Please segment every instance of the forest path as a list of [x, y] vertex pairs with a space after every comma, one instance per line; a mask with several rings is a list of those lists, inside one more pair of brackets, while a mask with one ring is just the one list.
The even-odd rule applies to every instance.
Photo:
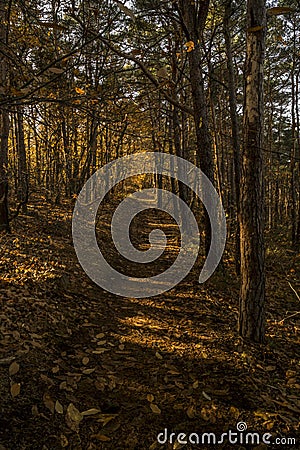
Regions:
[[[1, 234], [0, 296], [1, 302], [0, 354], [0, 393], [1, 397], [0, 450], [29, 449], [35, 450], [88, 449], [140, 450], [162, 448], [180, 448], [170, 444], [163, 447], [156, 442], [157, 434], [168, 428], [169, 432], [220, 432], [236, 428], [236, 422], [243, 421], [253, 430], [291, 435], [298, 432], [300, 405], [299, 330], [296, 316], [281, 323], [277, 322], [289, 312], [300, 308], [293, 293], [273, 271], [270, 275], [269, 287], [272, 301], [268, 318], [268, 341], [265, 347], [248, 346], [241, 343], [236, 333], [238, 294], [238, 283], [234, 275], [232, 261], [226, 255], [225, 274], [218, 273], [202, 287], [197, 284], [198, 265], [185, 280], [169, 292], [153, 298], [139, 299], [122, 298], [104, 291], [89, 280], [78, 263], [71, 240], [71, 223], [72, 205], [53, 206], [39, 198], [32, 200], [27, 216], [20, 216], [14, 225], [12, 235]], [[171, 244], [161, 263], [165, 271], [178, 252], [178, 237], [173, 224], [164, 223], [165, 218], [154, 213], [148, 218], [149, 230], [144, 219], [133, 224], [133, 242], [144, 249], [148, 233], [157, 222], [163, 223]], [[116, 267], [126, 271], [127, 267], [110, 245], [109, 224], [113, 211], [108, 203], [102, 211], [100, 218], [104, 251]], [[282, 262], [292, 284], [296, 286], [299, 258], [285, 258]], [[150, 269], [152, 274], [161, 269], [154, 265]], [[139, 264], [134, 270], [142, 275]]]

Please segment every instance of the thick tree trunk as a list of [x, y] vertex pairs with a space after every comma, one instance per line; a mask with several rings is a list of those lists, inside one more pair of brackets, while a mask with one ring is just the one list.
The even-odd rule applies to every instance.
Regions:
[[265, 0], [248, 0], [247, 9], [247, 51], [245, 73], [244, 136], [242, 162], [240, 224], [241, 238], [241, 285], [239, 323], [239, 331], [241, 336], [254, 342], [263, 342], [265, 333], [265, 282], [264, 259], [264, 219], [263, 154], [263, 115], [264, 111], [263, 90], [263, 72], [265, 52], [266, 18]]

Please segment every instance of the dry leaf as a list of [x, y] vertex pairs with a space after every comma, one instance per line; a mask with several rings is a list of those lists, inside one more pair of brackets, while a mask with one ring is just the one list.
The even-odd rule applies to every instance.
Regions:
[[188, 41], [190, 42], [187, 42], [184, 44], [186, 48], [187, 46], [187, 52], [189, 53], [193, 51], [195, 47], [195, 43], [192, 41]]
[[111, 440], [108, 436], [101, 434], [95, 434], [97, 435], [92, 435], [91, 437], [96, 439], [102, 442], [109, 442]]
[[35, 417], [39, 416], [39, 413], [37, 405], [33, 405], [31, 411], [32, 411], [32, 415]]
[[192, 384], [193, 389], [197, 389], [199, 385], [199, 381], [197, 379], [193, 384], [193, 386]]
[[204, 398], [210, 401], [211, 400], [212, 400], [210, 396], [209, 395], [204, 392], [206, 391], [202, 391], [202, 394]]
[[68, 406], [67, 411], [65, 418], [67, 424], [69, 428], [76, 432], [80, 431], [79, 430], [79, 425], [81, 421], [83, 418], [82, 414], [79, 411], [71, 402]]
[[19, 395], [20, 393], [20, 387], [21, 387], [20, 383], [15, 383], [11, 385], [11, 390], [10, 388], [11, 394], [13, 398]]
[[97, 421], [102, 423], [104, 428], [104, 426], [105, 426], [111, 421], [117, 417], [117, 414], [112, 415], [106, 414], [101, 414], [98, 419]]
[[84, 357], [82, 360], [82, 364], [85, 365], [87, 365], [89, 362], [89, 358], [88, 357]]
[[102, 411], [100, 410], [95, 408], [91, 408], [91, 409], [81, 412], [81, 415], [84, 416], [90, 416], [99, 414]]
[[151, 402], [150, 407], [153, 413], [157, 414], [161, 414], [161, 412], [160, 408], [156, 405], [152, 403]]
[[195, 410], [194, 406], [190, 406], [187, 410], [186, 413], [187, 411], [187, 416], [191, 419], [193, 419], [195, 416]]
[[18, 373], [18, 372], [20, 368], [19, 364], [17, 362], [13, 362], [9, 367], [9, 375], [12, 376]]
[[103, 338], [105, 335], [104, 333], [100, 333], [95, 336], [97, 338], [95, 339], [99, 339], [98, 340]]
[[55, 411], [59, 414], [63, 414], [64, 410], [62, 404], [57, 400], [55, 404]]
[[239, 417], [240, 413], [240, 412], [236, 407], [232, 406], [231, 406], [229, 410], [229, 414], [232, 415], [236, 420]]
[[65, 448], [69, 445], [69, 443], [67, 437], [65, 435], [61, 434], [60, 437], [60, 442], [62, 447]]
[[152, 394], [148, 394], [147, 396], [147, 400], [151, 403], [154, 401], [154, 396]]
[[76, 93], [80, 94], [81, 95], [85, 94], [85, 91], [83, 89], [76, 87], [75, 88]]
[[159, 352], [156, 352], [155, 356], [157, 356], [155, 357], [161, 360], [163, 359], [162, 354], [161, 356]]
[[48, 393], [44, 393], [43, 397], [43, 401], [46, 408], [49, 409], [52, 414], [54, 414], [55, 408], [55, 404], [53, 400], [49, 394]]

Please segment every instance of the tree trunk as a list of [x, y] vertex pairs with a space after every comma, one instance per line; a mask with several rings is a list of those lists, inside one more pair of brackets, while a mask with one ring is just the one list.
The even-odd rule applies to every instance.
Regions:
[[241, 195], [240, 221], [241, 241], [241, 284], [239, 322], [239, 333], [243, 338], [260, 343], [264, 341], [265, 331], [265, 282], [264, 259], [264, 198], [263, 175], [263, 115], [264, 111], [263, 94], [263, 72], [265, 52], [266, 18], [265, 0], [248, 0], [247, 7], [247, 51], [245, 71], [244, 136], [242, 162]]
[[230, 19], [232, 12], [232, 0], [227, 0], [225, 10], [223, 22], [224, 26], [224, 34], [227, 57], [228, 83], [230, 115], [231, 119], [232, 141], [234, 159], [235, 181], [235, 188], [237, 212], [236, 246], [235, 247], [235, 261], [236, 271], [239, 276], [240, 273], [240, 227], [239, 223], [240, 219], [240, 189], [241, 167], [240, 144], [238, 118], [237, 112], [236, 89], [236, 84], [232, 53], [232, 47], [230, 29]]
[[[203, 73], [201, 65], [201, 52], [199, 43], [204, 29], [209, 7], [209, 0], [193, 1], [195, 0], [180, 0], [179, 5], [183, 29], [189, 42], [193, 42], [194, 48], [188, 53], [189, 59], [189, 72], [191, 85], [193, 106], [193, 112], [197, 142], [197, 154], [200, 167], [203, 172], [210, 180], [214, 185], [214, 163], [209, 130], [207, 108]], [[207, 255], [209, 251], [211, 238], [211, 229], [209, 217], [204, 209], [205, 221], [205, 250]]]
[[[10, 123], [8, 111], [3, 108], [0, 111], [0, 230], [10, 231], [8, 212], [8, 181], [7, 172], [8, 150], [8, 140]], [[8, 27], [9, 15], [8, 11], [9, 7], [6, 0], [0, 0], [0, 78], [1, 94], [6, 94], [6, 89], [8, 85], [8, 72], [6, 56], [6, 46], [8, 42]]]

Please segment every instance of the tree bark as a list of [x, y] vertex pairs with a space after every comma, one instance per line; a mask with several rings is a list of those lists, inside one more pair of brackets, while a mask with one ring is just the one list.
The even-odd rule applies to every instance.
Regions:
[[239, 333], [245, 339], [260, 343], [264, 342], [265, 332], [265, 282], [264, 259], [264, 198], [263, 175], [263, 118], [264, 112], [263, 89], [263, 73], [265, 53], [266, 15], [265, 0], [247, 0], [247, 53], [244, 77], [245, 78], [244, 129], [242, 164], [240, 221], [241, 241], [241, 284], [239, 322]]
[[[189, 57], [189, 72], [191, 85], [193, 106], [193, 115], [195, 126], [197, 142], [197, 150], [198, 162], [202, 171], [210, 180], [214, 185], [214, 161], [209, 130], [207, 108], [203, 73], [201, 65], [201, 52], [199, 43], [204, 29], [209, 7], [209, 0], [193, 1], [195, 0], [181, 0], [179, 3], [179, 10], [182, 22], [183, 29], [189, 42], [193, 42], [195, 48], [188, 53]], [[211, 229], [209, 217], [205, 209], [205, 250], [207, 255], [209, 251], [211, 238]]]
[[[1, 108], [0, 111], [0, 230], [3, 229], [9, 232], [10, 230], [8, 212], [8, 179], [7, 172], [8, 150], [8, 138], [10, 125], [8, 112], [5, 108]], [[5, 46], [8, 44], [8, 36], [9, 6], [6, 0], [0, 0], [0, 50], [4, 50], [0, 52], [0, 85], [2, 90], [1, 94], [5, 95], [8, 84], [8, 71]]]
[[230, 19], [232, 12], [232, 0], [227, 0], [225, 10], [223, 21], [224, 27], [224, 34], [227, 58], [228, 82], [229, 103], [232, 135], [232, 142], [234, 158], [235, 184], [236, 203], [237, 211], [236, 247], [235, 248], [235, 261], [236, 271], [239, 276], [240, 272], [240, 195], [241, 162], [239, 128], [237, 111], [236, 90], [236, 80], [233, 62], [231, 37], [230, 30]]

